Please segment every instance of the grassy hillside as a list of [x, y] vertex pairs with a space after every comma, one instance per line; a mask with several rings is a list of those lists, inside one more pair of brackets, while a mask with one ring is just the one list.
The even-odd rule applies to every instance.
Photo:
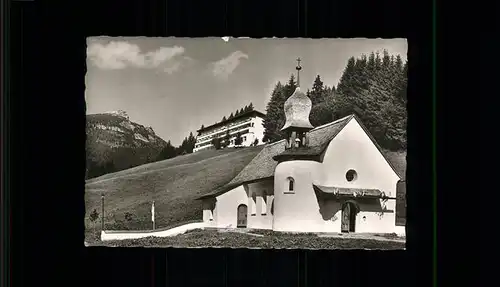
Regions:
[[[170, 227], [178, 224], [202, 219], [202, 209], [201, 202], [195, 200], [196, 196], [209, 192], [231, 180], [262, 150], [263, 146], [240, 149], [231, 148], [220, 150], [209, 150], [152, 163], [95, 178], [87, 181], [85, 197], [86, 207], [86, 215], [85, 222], [88, 230], [86, 241], [92, 241], [92, 236], [99, 232], [100, 226], [100, 217], [93, 225], [88, 217], [94, 208], [101, 213], [101, 193], [105, 194], [105, 215], [106, 229], [148, 229], [152, 227], [150, 210], [152, 201], [155, 200], [156, 228]], [[127, 220], [125, 214], [130, 213]]]

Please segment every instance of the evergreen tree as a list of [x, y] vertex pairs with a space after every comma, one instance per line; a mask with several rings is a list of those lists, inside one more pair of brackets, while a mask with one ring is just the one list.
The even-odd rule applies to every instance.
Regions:
[[221, 147], [224, 148], [225, 148], [229, 146], [230, 142], [230, 135], [229, 130], [227, 130], [225, 135], [223, 139], [222, 138]]
[[185, 137], [182, 142], [180, 146], [176, 148], [176, 155], [182, 155], [188, 153], [188, 148], [189, 144], [188, 139], [189, 138]]
[[249, 112], [250, 111], [253, 111], [254, 110], [253, 103], [251, 102], [248, 107]]
[[93, 226], [94, 232], [95, 230], [95, 223], [99, 217], [99, 214], [96, 209], [93, 209], [93, 210], [90, 214], [89, 218]]
[[157, 161], [168, 159], [175, 157], [177, 154], [176, 148], [171, 144], [170, 140], [166, 143], [165, 147], [163, 147], [159, 154], [157, 158]]
[[380, 57], [380, 54], [377, 50], [376, 54], [375, 63], [375, 70], [378, 71], [381, 69], [382, 65], [382, 61]]
[[297, 87], [297, 85], [294, 74], [291, 74], [291, 75], [287, 83], [284, 88], [285, 97], [285, 101], [294, 93]]
[[368, 67], [367, 67], [370, 72], [373, 73], [376, 71], [376, 66], [375, 53], [373, 52], [371, 52], [369, 57], [368, 60]]
[[185, 151], [188, 153], [192, 153], [196, 143], [196, 136], [195, 138], [193, 134], [191, 131], [187, 139]]
[[222, 121], [223, 122], [227, 120], [225, 116], [223, 116]]
[[204, 125], [202, 124], [200, 129], [204, 129]]
[[237, 111], [236, 109], [235, 116], [238, 116], [240, 114], [238, 109]]
[[110, 161], [106, 162], [105, 166], [104, 167], [104, 172], [105, 170], [104, 174], [111, 173], [116, 171], [114, 163], [111, 159]]
[[232, 119], [234, 116], [232, 112], [229, 117], [229, 119]]
[[242, 108], [241, 107], [240, 112], [239, 114], [243, 114], [244, 113], [244, 109]]
[[350, 95], [353, 91], [352, 92], [354, 82], [355, 70], [355, 61], [356, 61], [354, 57], [352, 57], [348, 59], [347, 65], [343, 72], [343, 73], [337, 87], [337, 91], [340, 91], [344, 96]]
[[236, 135], [236, 137], [234, 141], [235, 145], [237, 146], [241, 145], [243, 141], [240, 133], [238, 132]]
[[244, 112], [248, 112], [249, 110], [249, 109], [248, 105], [245, 105], [244, 110]]
[[266, 107], [266, 115], [263, 121], [263, 125], [265, 130], [264, 135], [263, 142], [273, 142], [278, 140], [281, 138], [277, 132], [281, 127], [280, 125], [284, 114], [283, 108], [283, 104], [285, 100], [284, 92], [285, 88], [279, 81], [274, 88], [272, 92], [271, 97]]
[[[380, 68], [374, 73], [370, 73], [371, 59], [365, 66], [365, 59], [363, 56], [355, 61], [354, 68], [352, 68], [352, 60], [348, 61], [348, 64], [341, 78], [337, 88], [337, 95], [335, 98], [335, 104], [334, 115], [336, 119], [353, 113], [357, 114], [368, 129], [380, 145], [386, 148], [394, 150], [405, 148], [406, 144], [406, 116], [405, 103], [402, 99], [406, 91], [404, 84], [404, 80], [406, 77], [402, 72], [398, 72], [397, 64], [398, 60], [392, 60], [387, 51], [384, 51]], [[379, 62], [375, 56], [375, 67], [377, 67]]]
[[395, 61], [394, 60], [396, 70], [397, 72], [401, 72], [403, 75], [404, 71], [403, 70], [404, 66], [403, 68], [403, 63], [400, 55], [397, 55]]
[[382, 63], [382, 67], [386, 72], [389, 68], [391, 63], [390, 56], [387, 50], [384, 50], [383, 53]]
[[213, 138], [211, 142], [211, 143], [215, 148], [217, 150], [221, 149], [222, 145], [221, 144], [221, 139], [219, 138]]
[[332, 104], [331, 106], [331, 103], [330, 105], [325, 102], [316, 105], [312, 107], [311, 112], [309, 118], [311, 124], [316, 127], [333, 121], [334, 119], [334, 115], [332, 111], [334, 109]]
[[324, 101], [326, 97], [326, 91], [324, 85], [319, 75], [317, 75], [314, 81], [312, 89], [310, 92], [309, 96], [311, 99], [313, 107], [314, 106], [320, 103], [324, 102]]
[[323, 90], [322, 102], [314, 104], [311, 110], [309, 120], [313, 126], [319, 126], [330, 122], [334, 120], [334, 113], [337, 109], [334, 97], [333, 88], [325, 87]]

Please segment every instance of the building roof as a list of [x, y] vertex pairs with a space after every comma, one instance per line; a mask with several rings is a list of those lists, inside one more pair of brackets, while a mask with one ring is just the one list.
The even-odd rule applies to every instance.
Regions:
[[273, 156], [282, 152], [285, 150], [286, 140], [280, 140], [280, 141], [266, 145], [261, 152], [256, 155], [250, 162], [233, 180], [213, 191], [200, 197], [200, 199], [210, 197], [217, 196], [237, 187], [243, 184], [266, 179], [270, 179], [274, 177], [274, 171], [278, 163], [272, 159]]
[[[217, 196], [243, 184], [254, 182], [261, 180], [273, 178], [275, 169], [278, 163], [274, 158], [284, 154], [286, 155], [289, 150], [285, 151], [286, 141], [282, 140], [271, 144], [267, 144], [263, 149], [233, 180], [213, 191], [200, 197], [200, 199], [210, 197]], [[354, 115], [353, 114], [324, 125], [315, 128], [307, 133], [309, 144], [309, 148], [298, 150], [302, 153], [310, 155], [320, 155], [328, 146], [328, 145], [347, 124], [352, 118], [358, 118]], [[406, 152], [387, 152], [381, 149], [374, 139], [363, 125], [359, 119], [356, 119], [371, 139], [389, 164], [400, 178], [404, 181], [406, 168]]]
[[281, 158], [289, 156], [317, 156], [321, 154], [327, 147], [330, 141], [335, 138], [337, 134], [341, 131], [354, 116], [355, 115], [350, 115], [327, 124], [319, 126], [308, 132], [306, 136], [308, 143], [307, 147], [303, 147], [288, 149], [281, 153], [274, 156], [273, 159], [278, 160]]
[[228, 123], [233, 122], [239, 119], [247, 117], [257, 116], [261, 117], [265, 117], [265, 114], [261, 112], [256, 110], [254, 110], [250, 111], [244, 112], [238, 115], [224, 121], [219, 122], [201, 129], [197, 130], [198, 133], [228, 124]]
[[309, 118], [312, 107], [312, 102], [310, 98], [302, 92], [301, 92], [299, 87], [297, 87], [293, 94], [285, 101], [284, 106], [285, 118], [286, 120], [284, 125], [281, 130], [285, 130], [289, 128], [297, 128], [312, 129], [314, 128], [310, 122]]

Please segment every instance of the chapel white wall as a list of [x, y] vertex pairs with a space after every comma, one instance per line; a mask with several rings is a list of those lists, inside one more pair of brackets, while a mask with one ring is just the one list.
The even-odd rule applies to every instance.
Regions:
[[[243, 204], [247, 205], [247, 228], [264, 229], [272, 229], [272, 217], [271, 208], [274, 197], [273, 193], [274, 181], [272, 179], [239, 186], [213, 199], [203, 199], [203, 220], [208, 227], [229, 228], [237, 228], [238, 205]], [[211, 211], [212, 205], [211, 200], [215, 200], [215, 208]]]
[[247, 210], [251, 209], [248, 203], [249, 203], [248, 195], [243, 185], [241, 185], [223, 194], [216, 197], [216, 206], [215, 210], [214, 215], [215, 226], [219, 228], [237, 228], [237, 210], [239, 205], [243, 204], [247, 205]]
[[272, 204], [274, 199], [274, 180], [269, 180], [253, 183], [246, 185], [247, 190], [249, 195], [249, 203], [248, 228], [257, 229], [273, 229], [273, 215], [271, 211]]
[[[294, 232], [322, 232], [325, 228], [325, 223], [319, 211], [319, 203], [313, 188], [312, 183], [316, 181], [315, 178], [321, 169], [321, 163], [311, 161], [295, 160], [293, 161], [288, 161], [278, 164], [275, 170], [274, 197], [274, 216], [273, 229], [277, 231]], [[288, 177], [294, 178], [294, 193], [288, 193]]]
[[[339, 133], [329, 144], [323, 156], [321, 178], [321, 185], [352, 188], [378, 189], [384, 192], [388, 197], [396, 197], [396, 187], [399, 177], [390, 166], [366, 133], [364, 131], [354, 117]], [[395, 232], [395, 222], [396, 200], [390, 200], [384, 201], [379, 200], [375, 206], [358, 201], [361, 210], [356, 217], [356, 232]], [[357, 176], [356, 180], [349, 182], [346, 179], [345, 174], [350, 169], [356, 170]], [[389, 211], [381, 214], [376, 211], [376, 207], [385, 204]], [[341, 209], [336, 216], [341, 219]]]

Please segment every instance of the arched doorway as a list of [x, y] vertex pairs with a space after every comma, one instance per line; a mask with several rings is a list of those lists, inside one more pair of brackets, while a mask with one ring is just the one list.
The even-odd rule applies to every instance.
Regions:
[[247, 226], [247, 205], [244, 204], [240, 204], [237, 209], [237, 228], [246, 228]]
[[355, 232], [356, 216], [357, 212], [357, 208], [355, 204], [351, 202], [345, 202], [342, 207], [341, 233], [342, 232]]

